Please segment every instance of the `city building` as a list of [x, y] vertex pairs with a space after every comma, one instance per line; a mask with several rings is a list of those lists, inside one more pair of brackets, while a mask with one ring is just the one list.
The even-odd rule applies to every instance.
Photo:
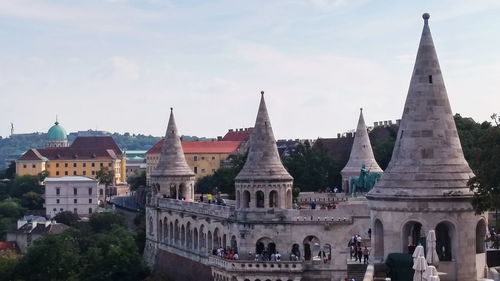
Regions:
[[369, 137], [367, 128], [365, 123], [362, 109], [360, 109], [360, 114], [358, 123], [351, 150], [349, 159], [346, 165], [341, 171], [342, 181], [342, 190], [348, 193], [351, 193], [351, 179], [360, 175], [360, 171], [363, 166], [371, 173], [383, 173], [382, 169], [379, 166], [375, 159]]
[[[49, 172], [49, 177], [80, 176], [86, 176], [95, 178], [97, 173], [101, 168], [106, 167], [114, 171], [115, 175], [114, 184], [126, 182], [126, 159], [124, 154], [110, 135], [99, 137], [77, 137], [70, 146], [64, 146], [40, 148], [33, 148], [24, 153], [21, 157], [16, 160], [16, 173], [21, 176], [26, 174], [35, 175], [43, 171]], [[56, 125], [56, 131], [60, 129], [60, 125]]]
[[[198, 141], [196, 142], [181, 142], [182, 147], [188, 166], [192, 169], [195, 174], [196, 179], [212, 174], [223, 165], [230, 155], [238, 153], [240, 150], [240, 146], [245, 142], [241, 141]], [[151, 174], [158, 163], [160, 158], [161, 151], [165, 143], [164, 138], [158, 142], [150, 149], [146, 152], [147, 176], [148, 182], [151, 177]]]
[[104, 186], [99, 185], [97, 180], [89, 177], [77, 176], [66, 176], [64, 177], [47, 177], [44, 182], [45, 184], [45, 202], [46, 216], [50, 218], [54, 217], [57, 213], [65, 211], [70, 211], [82, 217], [87, 217], [96, 212], [100, 202], [104, 199]]
[[471, 204], [473, 193], [466, 184], [474, 175], [464, 157], [439, 63], [429, 26], [429, 14], [423, 14], [424, 25], [401, 121], [391, 161], [378, 182], [367, 195], [372, 221], [374, 258], [380, 261], [390, 253], [411, 253], [413, 248], [424, 240], [430, 230], [434, 230], [436, 234], [436, 247], [439, 258], [439, 271], [447, 274], [440, 276], [441, 280], [469, 281], [484, 278], [485, 260], [485, 238], [487, 223], [486, 215], [476, 215]]
[[126, 152], [125, 150], [126, 164], [126, 176], [128, 177], [131, 175], [138, 174], [143, 171], [146, 171], [147, 166], [146, 161], [146, 155], [147, 151], [145, 150], [127, 150]]
[[46, 146], [49, 147], [66, 147], [68, 146], [68, 142], [66, 130], [61, 126], [56, 117], [56, 121], [52, 127], [48, 129], [47, 136], [47, 142]]
[[[146, 239], [145, 260], [160, 273], [176, 280], [209, 280], [208, 276], [212, 276], [214, 280], [338, 280], [347, 276], [347, 243], [350, 237], [361, 233], [366, 235], [370, 222], [366, 201], [359, 200], [351, 204], [344, 200], [336, 210], [323, 208], [317, 210], [293, 208], [292, 199], [293, 179], [282, 165], [262, 91], [256, 122], [250, 138], [248, 156], [243, 168], [236, 178], [236, 204], [227, 206], [195, 202], [193, 187], [195, 174], [189, 166], [181, 146], [173, 114], [170, 115], [164, 147], [159, 156], [159, 163], [151, 175], [152, 192], [147, 196], [146, 215]], [[227, 260], [214, 254], [220, 248], [229, 249], [238, 253], [239, 259]], [[282, 253], [281, 262], [266, 261], [263, 257]]]
[[7, 241], [16, 243], [22, 254], [26, 254], [29, 247], [33, 245], [34, 241], [48, 234], [59, 234], [63, 232], [69, 227], [67, 225], [51, 220], [47, 220], [46, 218], [37, 216], [25, 216], [18, 220], [16, 225], [15, 225], [8, 230], [6, 235]]

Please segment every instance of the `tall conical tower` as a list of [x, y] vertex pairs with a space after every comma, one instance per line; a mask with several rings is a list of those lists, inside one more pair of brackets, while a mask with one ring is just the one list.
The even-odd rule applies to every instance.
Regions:
[[158, 164], [152, 172], [151, 177], [152, 184], [155, 184], [160, 194], [179, 199], [185, 198], [188, 202], [194, 200], [194, 186], [195, 174], [188, 165], [185, 158], [175, 121], [172, 107], [162, 150], [161, 150]]
[[350, 192], [350, 182], [352, 178], [360, 175], [360, 171], [363, 164], [372, 173], [382, 173], [382, 170], [376, 161], [373, 152], [364, 118], [362, 109], [360, 109], [360, 115], [355, 135], [348, 162], [341, 172], [342, 178], [342, 189], [346, 192]]
[[428, 24], [429, 14], [423, 14], [424, 26], [400, 126], [391, 161], [380, 180], [368, 195], [372, 219], [374, 255], [376, 259], [381, 259], [386, 255], [393, 252], [411, 252], [418, 243], [425, 244], [425, 237], [429, 230], [435, 230], [437, 237], [437, 251], [440, 258], [439, 270], [448, 273], [440, 279], [461, 281], [476, 280], [476, 261], [482, 265], [480, 254], [484, 238], [483, 226], [486, 218], [475, 215], [470, 203], [472, 193], [467, 186], [467, 181], [474, 176], [464, 157], [454, 121], [440, 67]]
[[284, 167], [279, 156], [266, 105], [264, 97], [264, 92], [261, 92], [261, 98], [258, 112], [254, 128], [250, 137], [248, 157], [242, 169], [235, 179], [237, 207], [239, 209], [275, 208], [286, 209], [290, 209], [292, 204], [292, 191], [293, 179]]

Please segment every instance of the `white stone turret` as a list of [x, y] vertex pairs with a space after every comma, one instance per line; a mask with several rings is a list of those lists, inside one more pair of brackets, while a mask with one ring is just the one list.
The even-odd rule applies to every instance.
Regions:
[[342, 189], [346, 192], [350, 193], [350, 183], [352, 178], [360, 175], [360, 170], [363, 165], [372, 173], [382, 173], [382, 170], [376, 161], [373, 152], [364, 118], [362, 109], [360, 109], [360, 115], [348, 162], [341, 172], [342, 178]]
[[410, 253], [416, 245], [425, 242], [425, 237], [429, 230], [435, 230], [437, 238], [437, 252], [440, 257], [439, 270], [446, 273], [440, 280], [471, 281], [482, 277], [482, 271], [476, 271], [476, 264], [481, 270], [484, 266], [484, 239], [486, 218], [475, 215], [470, 202], [472, 194], [467, 185], [467, 181], [474, 176], [464, 157], [453, 117], [444, 82], [428, 23], [429, 14], [423, 14], [424, 26], [400, 126], [391, 161], [381, 178], [366, 196], [369, 201], [372, 221], [374, 257], [380, 260], [386, 255], [393, 252]]
[[188, 165], [185, 158], [175, 121], [172, 107], [163, 146], [159, 158], [158, 164], [152, 172], [151, 175], [151, 181], [154, 186], [161, 195], [169, 196], [173, 198], [181, 199], [183, 198], [188, 201], [192, 201], [194, 198], [194, 186], [195, 174]]
[[250, 137], [248, 157], [242, 169], [235, 179], [237, 208], [242, 209], [271, 208], [290, 209], [292, 204], [292, 191], [293, 179], [284, 167], [279, 156], [264, 97], [264, 92], [261, 92], [261, 98], [255, 126]]

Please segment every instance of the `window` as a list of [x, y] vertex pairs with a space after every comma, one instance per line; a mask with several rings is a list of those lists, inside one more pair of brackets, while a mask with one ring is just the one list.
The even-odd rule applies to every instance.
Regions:
[[60, 188], [56, 188], [56, 195], [60, 195]]
[[194, 173], [197, 174], [198, 168], [196, 167], [194, 167]]
[[77, 172], [75, 171], [73, 171], [73, 175], [77, 175]]
[[73, 212], [76, 214], [77, 214], [77, 208], [74, 208]]
[[56, 203], [59, 204], [60, 203], [60, 199], [56, 199]]
[[50, 164], [46, 164], [46, 167], [49, 168], [50, 166]]
[[201, 169], [201, 172], [204, 173], [205, 173], [205, 169]]
[[77, 163], [73, 163], [73, 167], [77, 168], [75, 167], [77, 167]]
[[58, 210], [55, 208], [53, 208], [53, 211], [56, 212]]
[[112, 163], [108, 163], [108, 166], [111, 167], [112, 165]]
[[66, 164], [63, 166], [68, 167], [68, 163], [64, 163]]
[[100, 189], [99, 192], [100, 195], [103, 195], [103, 189]]
[[82, 167], [86, 167], [86, 163], [82, 163]]
[[194, 156], [193, 159], [194, 161], [198, 161], [198, 156]]
[[36, 168], [36, 164], [32, 164], [32, 168]]
[[90, 197], [89, 202], [89, 204], [92, 204], [92, 199]]
[[63, 211], [65, 210], [62, 208], [60, 208], [61, 213]]
[[95, 171], [92, 171], [92, 175], [95, 175]]
[[27, 168], [27, 165], [25, 164], [23, 164], [23, 168]]
[[432, 76], [433, 75], [429, 75], [428, 77], [430, 85], [431, 84], [433, 83]]
[[59, 163], [56, 163], [56, 167], [58, 168], [59, 167]]
[[95, 163], [94, 162], [90, 164], [92, 165], [90, 166], [95, 167]]
[[212, 156], [212, 160], [215, 160], [215, 156]]
[[68, 175], [68, 171], [65, 171], [65, 175], [67, 176]]
[[74, 199], [74, 204], [77, 204], [77, 199]]
[[88, 191], [89, 195], [92, 195], [92, 188], [88, 188]]
[[59, 176], [59, 171], [56, 171], [56, 176]]
[[73, 188], [74, 195], [77, 195], [77, 188]]
[[92, 208], [89, 208], [89, 214], [93, 213], [92, 212]]
[[83, 175], [86, 175], [86, 171], [83, 171]]
[[103, 163], [100, 163], [100, 167], [103, 167]]
[[204, 160], [206, 158], [203, 156], [202, 155], [201, 160]]

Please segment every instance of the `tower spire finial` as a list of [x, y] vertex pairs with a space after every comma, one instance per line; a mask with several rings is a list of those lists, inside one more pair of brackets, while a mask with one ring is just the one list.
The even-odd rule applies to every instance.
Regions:
[[264, 95], [264, 91], [262, 89], [260, 93], [261, 93], [261, 97], [262, 96]]
[[55, 125], [58, 125], [59, 124], [58, 120], [58, 116], [56, 113], [56, 118]]
[[171, 114], [173, 111], [173, 107], [170, 107]]
[[422, 16], [423, 20], [424, 18], [424, 23], [427, 24], [430, 17], [430, 14], [428, 13], [424, 13]]

